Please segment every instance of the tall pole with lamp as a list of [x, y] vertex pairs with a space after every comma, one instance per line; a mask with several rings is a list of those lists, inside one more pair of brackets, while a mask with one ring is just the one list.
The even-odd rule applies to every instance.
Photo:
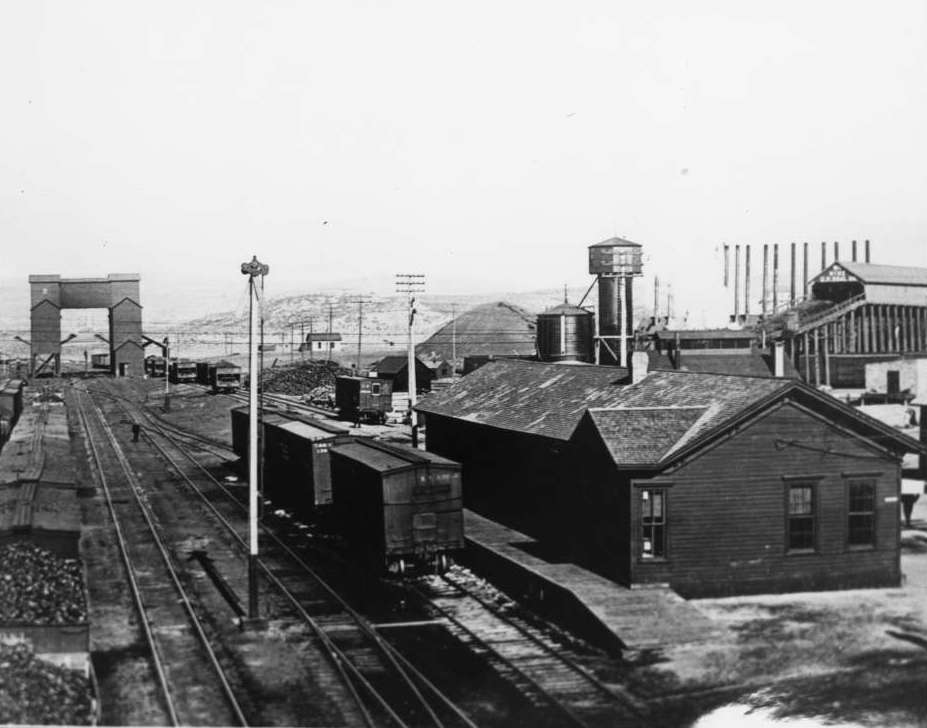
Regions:
[[425, 282], [425, 274], [396, 274], [396, 291], [402, 293], [407, 293], [408, 297], [409, 316], [408, 321], [408, 365], [409, 414], [411, 426], [411, 436], [413, 448], [418, 446], [418, 430], [414, 408], [416, 404], [416, 360], [414, 346], [413, 324], [416, 311], [415, 306], [415, 294], [424, 290]]
[[[255, 335], [259, 327], [259, 313], [263, 295], [263, 279], [269, 272], [269, 266], [259, 262], [255, 255], [252, 261], [241, 265], [241, 272], [249, 277], [249, 369], [250, 373], [249, 394], [249, 441], [248, 445], [249, 491], [249, 554], [248, 573], [249, 589], [248, 612], [249, 620], [257, 620], [258, 614], [257, 569], [258, 545], [258, 477], [259, 468], [258, 431], [258, 394], [260, 387], [260, 372], [258, 360], [258, 344]], [[256, 282], [257, 276], [261, 277], [260, 293]]]

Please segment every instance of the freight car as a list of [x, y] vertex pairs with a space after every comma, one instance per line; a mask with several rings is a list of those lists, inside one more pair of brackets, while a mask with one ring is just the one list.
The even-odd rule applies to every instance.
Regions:
[[197, 379], [197, 368], [195, 362], [185, 359], [180, 359], [171, 362], [169, 368], [169, 378], [172, 383], [195, 383]]
[[15, 425], [23, 409], [23, 394], [24, 384], [23, 380], [17, 379], [11, 379], [0, 384], [0, 416], [4, 421], [8, 423], [9, 428]]
[[145, 358], [145, 373], [151, 378], [163, 378], [165, 375], [165, 361], [163, 357], [152, 355]]
[[[308, 417], [295, 417], [271, 410], [263, 412], [264, 463], [263, 494], [279, 507], [293, 508], [299, 515], [308, 516], [332, 502], [331, 474], [329, 460], [329, 450], [335, 444], [348, 441], [350, 437], [347, 427]], [[248, 457], [249, 412], [247, 406], [231, 409], [233, 448], [246, 466]]]
[[392, 385], [390, 381], [367, 377], [345, 376], [337, 376], [335, 383], [335, 405], [342, 419], [354, 421], [366, 420], [383, 424], [386, 420], [387, 414], [392, 408]]
[[410, 564], [430, 564], [440, 571], [446, 569], [451, 555], [464, 547], [461, 468], [459, 463], [411, 447], [391, 444], [366, 438], [354, 437], [350, 441], [333, 445], [330, 449], [334, 511], [339, 528], [348, 541], [377, 563], [398, 574], [403, 574]]
[[95, 369], [110, 369], [110, 354], [107, 352], [103, 353], [91, 353], [91, 366]]
[[211, 387], [214, 392], [235, 392], [241, 387], [241, 367], [223, 360], [218, 362], [196, 362], [196, 381], [200, 384]]

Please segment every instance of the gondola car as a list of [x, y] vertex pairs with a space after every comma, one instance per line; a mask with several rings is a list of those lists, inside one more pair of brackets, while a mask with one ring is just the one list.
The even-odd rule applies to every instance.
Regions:
[[445, 570], [452, 554], [464, 547], [461, 464], [415, 448], [355, 436], [349, 441], [333, 445], [330, 450], [334, 512], [339, 529], [349, 542], [374, 562], [395, 573], [402, 574], [411, 564], [433, 566], [439, 570]]
[[[265, 410], [263, 414], [264, 494], [277, 507], [291, 508], [300, 515], [308, 517], [332, 503], [331, 473], [329, 462], [329, 451], [332, 445], [351, 439], [347, 427], [307, 417], [294, 416]], [[233, 448], [246, 467], [248, 455], [248, 407], [232, 408]]]

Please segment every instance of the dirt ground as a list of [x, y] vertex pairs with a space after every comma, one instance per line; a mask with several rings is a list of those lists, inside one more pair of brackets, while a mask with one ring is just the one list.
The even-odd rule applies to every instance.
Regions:
[[900, 588], [768, 595], [693, 601], [704, 613], [725, 627], [722, 637], [713, 644], [668, 648], [650, 668], [667, 682], [668, 689], [691, 691], [738, 685], [720, 707], [708, 710], [693, 724], [699, 728], [726, 726], [927, 726], [927, 496], [922, 496], [915, 507], [911, 528], [902, 531], [902, 569], [905, 581]]

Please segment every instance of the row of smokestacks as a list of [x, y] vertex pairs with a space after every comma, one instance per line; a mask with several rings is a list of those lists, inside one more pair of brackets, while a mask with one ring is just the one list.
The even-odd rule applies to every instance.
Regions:
[[[800, 269], [797, 260], [797, 243], [790, 243], [788, 271], [789, 281], [788, 298], [780, 301], [780, 244], [763, 244], [763, 264], [761, 308], [760, 313], [765, 316], [778, 310], [781, 304], [793, 306], [810, 296], [809, 281], [812, 276], [809, 266], [809, 243], [802, 243], [802, 263]], [[734, 272], [733, 276], [734, 298], [734, 321], [742, 315], [750, 315], [751, 292], [751, 245], [723, 245], [723, 284], [728, 289], [731, 284], [730, 266], [731, 248], [734, 248]], [[828, 243], [821, 242], [820, 271], [828, 267], [827, 255]], [[863, 241], [863, 262], [870, 263], [870, 241]], [[851, 261], [856, 262], [858, 258], [857, 240], [851, 240]], [[834, 241], [832, 263], [840, 260], [840, 243]], [[801, 271], [801, 291], [797, 289], [799, 270]], [[770, 257], [772, 258], [771, 281], [770, 286]]]

